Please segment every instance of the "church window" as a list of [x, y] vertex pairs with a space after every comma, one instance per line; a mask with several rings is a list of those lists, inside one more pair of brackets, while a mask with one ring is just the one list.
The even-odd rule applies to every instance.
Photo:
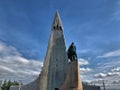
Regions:
[[62, 27], [60, 25], [60, 30], [62, 30]]
[[59, 29], [59, 26], [57, 24], [57, 29]]
[[54, 29], [55, 31], [55, 26], [53, 27]]

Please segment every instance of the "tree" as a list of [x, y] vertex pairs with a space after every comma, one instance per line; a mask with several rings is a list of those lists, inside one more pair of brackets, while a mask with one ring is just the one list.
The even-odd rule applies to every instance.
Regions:
[[1, 90], [8, 90], [6, 88], [7, 84], [6, 80], [5, 80], [1, 88], [3, 89]]
[[15, 86], [19, 85], [19, 82], [15, 81], [13, 82], [9, 80], [10, 81], [7, 81], [5, 80], [1, 88], [3, 90], [10, 90], [10, 86]]

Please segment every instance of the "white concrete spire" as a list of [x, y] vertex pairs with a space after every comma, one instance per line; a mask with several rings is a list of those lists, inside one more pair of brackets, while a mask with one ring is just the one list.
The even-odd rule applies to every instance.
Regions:
[[56, 14], [53, 22], [52, 29], [53, 30], [63, 30], [63, 28], [62, 24], [58, 10], [57, 9]]
[[63, 83], [65, 81], [67, 69], [68, 63], [66, 48], [64, 36], [62, 25], [60, 17], [58, 11], [57, 11], [55, 15], [54, 21], [53, 22], [51, 34], [49, 42], [47, 51], [45, 61], [44, 65], [45, 64], [43, 68], [44, 68], [44, 71], [48, 70], [46, 76], [47, 74], [47, 89], [45, 90], [58, 90], [55, 88], [59, 88], [59, 90], [60, 90], [60, 87]]
[[[42, 68], [41, 72], [38, 78], [33, 82], [29, 84], [22, 86], [21, 86], [20, 90], [61, 90], [60, 88], [63, 84], [66, 78], [67, 74], [68, 65], [68, 61], [65, 42], [64, 36], [63, 29], [60, 17], [58, 11], [57, 11], [53, 22], [52, 29], [49, 41], [47, 50], [45, 59], [44, 64]], [[19, 90], [19, 88], [15, 89], [14, 88], [11, 90]]]

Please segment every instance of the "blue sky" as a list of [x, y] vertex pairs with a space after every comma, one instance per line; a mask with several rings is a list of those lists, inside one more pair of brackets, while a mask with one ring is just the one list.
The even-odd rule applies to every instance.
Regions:
[[[120, 1], [118, 0], [75, 0], [77, 1], [69, 0], [14, 0], [0, 0], [0, 52], [1, 72], [6, 73], [5, 70], [10, 71], [9, 75], [10, 75], [9, 79], [14, 79], [12, 75], [16, 66], [14, 68], [9, 66], [8, 61], [12, 62], [13, 65], [17, 60], [18, 67], [22, 63], [27, 64], [33, 62], [36, 64], [38, 61], [40, 65], [33, 67], [23, 67], [24, 71], [29, 72], [27, 75], [31, 72], [36, 70], [35, 75], [38, 75], [39, 68], [45, 57], [49, 38], [50, 37], [51, 27], [54, 17], [56, 10], [58, 10], [60, 14], [62, 20], [66, 42], [67, 48], [73, 41], [77, 48], [78, 57], [81, 64], [82, 78], [85, 81], [99, 81], [103, 78], [109, 86], [111, 84], [115, 87], [114, 83], [120, 84]], [[0, 78], [9, 78], [2, 76], [5, 74], [1, 74]], [[19, 68], [17, 73], [22, 73]], [[24, 80], [23, 76], [18, 77]], [[11, 57], [13, 61], [9, 61]], [[110, 84], [109, 82], [108, 80], [112, 80]], [[14, 57], [17, 56], [18, 60]], [[115, 81], [112, 81], [113, 77]], [[29, 80], [27, 77], [26, 81]], [[24, 61], [27, 62], [28, 63], [24, 63]], [[28, 69], [31, 68], [31, 71]]]

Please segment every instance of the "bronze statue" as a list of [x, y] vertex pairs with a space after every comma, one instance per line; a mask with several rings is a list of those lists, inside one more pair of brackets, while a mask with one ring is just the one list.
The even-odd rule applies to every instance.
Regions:
[[69, 58], [71, 62], [75, 60], [77, 60], [77, 59], [76, 46], [75, 46], [73, 42], [72, 43], [68, 49], [67, 56], [68, 54], [68, 60]]

